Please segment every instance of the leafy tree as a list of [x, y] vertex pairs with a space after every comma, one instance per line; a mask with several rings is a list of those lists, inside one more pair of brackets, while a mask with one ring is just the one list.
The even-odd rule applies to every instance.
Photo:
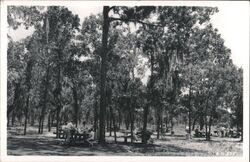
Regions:
[[[130, 22], [130, 21], [134, 22], [138, 22], [142, 23], [141, 20], [142, 19], [146, 18], [151, 12], [151, 11], [155, 10], [155, 7], [149, 7], [151, 6], [145, 7], [134, 7], [136, 8], [113, 6], [114, 7], [104, 6], [103, 9], [103, 16], [102, 37], [102, 45], [101, 49], [102, 53], [101, 58], [101, 73], [100, 82], [101, 80], [100, 87], [100, 119], [99, 123], [100, 131], [99, 142], [101, 143], [105, 142], [105, 123], [106, 103], [106, 94], [105, 96], [106, 90], [106, 79], [107, 65], [108, 45], [108, 40], [109, 32], [110, 22], [118, 20], [124, 22]], [[111, 11], [115, 14], [119, 16], [119, 18], [117, 18], [109, 16], [109, 14]]]
[[26, 6], [8, 6], [7, 11], [7, 20], [9, 27], [14, 28], [12, 29], [17, 29], [19, 26], [24, 25], [26, 29], [27, 29], [32, 26], [36, 27], [35, 28], [40, 25], [40, 20], [41, 22], [43, 18], [43, 14], [41, 14], [42, 10], [44, 10], [44, 7], [40, 6], [34, 6], [30, 7]]
[[55, 80], [55, 86], [53, 90], [54, 97], [56, 105], [56, 109], [57, 129], [57, 138], [58, 136], [59, 125], [60, 117], [60, 113], [62, 106], [61, 100], [62, 82], [62, 65], [67, 57], [64, 52], [65, 48], [78, 29], [79, 23], [79, 19], [77, 15], [73, 15], [71, 11], [64, 7], [52, 6], [53, 7], [48, 7], [47, 14], [49, 26], [48, 37], [48, 43], [52, 45], [53, 45], [50, 49], [53, 54], [54, 52], [54, 56], [53, 61], [55, 64], [54, 70], [56, 71]]

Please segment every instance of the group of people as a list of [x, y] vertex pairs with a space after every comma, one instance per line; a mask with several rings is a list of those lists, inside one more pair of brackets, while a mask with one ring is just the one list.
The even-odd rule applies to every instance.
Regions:
[[[228, 128], [223, 127], [220, 129], [220, 133], [221, 137], [228, 137], [237, 138], [241, 136], [241, 132], [239, 130], [238, 132], [235, 130], [231, 128], [230, 129]], [[219, 136], [219, 131], [218, 134]]]
[[[221, 127], [217, 128], [217, 129], [213, 131], [213, 135], [211, 132], [211, 135], [219, 137], [231, 137], [235, 138], [240, 136], [242, 134], [236, 132], [238, 131], [235, 130], [223, 127]], [[205, 137], [205, 130], [201, 130], [200, 132], [198, 126], [195, 130], [195, 132], [194, 136], [197, 137]]]
[[76, 124], [72, 121], [68, 122], [67, 121], [66, 125], [61, 126], [61, 128], [66, 134], [66, 143], [69, 143], [70, 141], [70, 137], [71, 139], [72, 134], [85, 134], [89, 136], [88, 140], [94, 140], [94, 135], [95, 135], [92, 126], [91, 128], [87, 127], [86, 122], [84, 121], [81, 126], [80, 128], [76, 127]]

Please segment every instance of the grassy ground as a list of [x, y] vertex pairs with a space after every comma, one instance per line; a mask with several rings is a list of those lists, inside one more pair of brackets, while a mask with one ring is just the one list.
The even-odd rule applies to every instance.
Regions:
[[166, 135], [157, 140], [155, 135], [153, 135], [154, 140], [154, 144], [143, 145], [139, 142], [134, 144], [124, 143], [124, 138], [118, 138], [118, 142], [114, 144], [114, 138], [107, 135], [107, 144], [103, 145], [98, 144], [91, 147], [84, 146], [80, 145], [70, 146], [62, 145], [60, 141], [56, 139], [54, 134], [52, 133], [54, 130], [50, 132], [45, 131], [42, 135], [37, 134], [37, 129], [29, 128], [26, 136], [21, 135], [22, 132], [20, 128], [14, 127], [8, 129], [7, 150], [8, 155], [51, 155], [74, 156], [102, 155], [105, 156], [114, 155], [118, 156], [122, 155], [135, 156], [139, 156], [143, 155], [150, 156], [242, 156], [242, 143], [238, 139], [228, 138], [212, 137], [211, 141], [206, 141], [202, 138], [193, 138], [186, 141], [185, 132], [179, 131], [185, 129], [179, 128], [174, 136]]

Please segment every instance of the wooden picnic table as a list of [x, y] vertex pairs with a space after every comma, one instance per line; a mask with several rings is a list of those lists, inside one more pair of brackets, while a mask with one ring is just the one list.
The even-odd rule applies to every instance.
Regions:
[[[93, 136], [89, 133], [85, 132], [81, 133], [77, 131], [71, 130], [70, 130], [71, 132], [70, 133], [69, 144], [83, 143], [87, 143], [89, 145], [93, 146], [94, 141], [92, 141], [89, 139]], [[62, 139], [66, 140], [64, 142], [66, 143], [68, 133], [64, 130], [60, 129], [59, 132], [59, 137], [57, 138]], [[56, 134], [56, 132], [52, 132], [55, 134]]]
[[[128, 130], [123, 130], [121, 131], [123, 134], [124, 135], [120, 137], [124, 138], [124, 142], [127, 143], [127, 139], [130, 138], [130, 139], [133, 138], [133, 139], [137, 141], [140, 137], [141, 140], [142, 136], [142, 131], [136, 132], [134, 132], [133, 137], [131, 136], [131, 132]], [[152, 132], [148, 131], [146, 133], [146, 139], [149, 140], [151, 139]]]

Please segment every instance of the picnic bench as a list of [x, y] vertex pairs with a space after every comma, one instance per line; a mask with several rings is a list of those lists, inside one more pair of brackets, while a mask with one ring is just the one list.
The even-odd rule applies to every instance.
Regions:
[[[120, 137], [124, 138], [124, 142], [127, 143], [127, 139], [130, 138], [130, 139], [133, 138], [136, 142], [138, 140], [138, 138], [142, 138], [142, 131], [134, 133], [132, 138], [132, 135], [131, 137], [131, 132], [127, 130], [122, 130], [123, 136]], [[149, 140], [152, 144], [153, 142], [153, 141], [151, 137], [151, 136], [153, 133], [149, 131], [147, 131], [145, 135], [148, 142]]]
[[194, 137], [199, 138], [207, 136], [205, 135], [207, 134], [203, 131], [199, 131], [198, 129], [195, 129], [195, 132]]
[[[68, 142], [68, 144], [78, 144], [76, 143], [83, 144], [87, 144], [89, 146], [93, 146], [95, 142], [96, 141], [89, 139], [93, 136], [91, 134], [86, 132], [80, 133], [76, 131], [72, 130], [70, 130], [70, 133], [68, 133], [65, 131], [61, 129], [59, 131], [58, 138], [60, 139], [64, 139], [64, 142], [62, 143], [66, 143]], [[70, 136], [69, 141], [66, 141], [67, 139], [67, 135], [70, 134]], [[56, 132], [53, 132], [53, 134], [56, 134]]]
[[120, 137], [124, 138], [124, 142], [127, 143], [127, 139], [130, 138], [131, 140], [131, 134], [129, 130], [122, 130], [121, 132], [124, 134]]

